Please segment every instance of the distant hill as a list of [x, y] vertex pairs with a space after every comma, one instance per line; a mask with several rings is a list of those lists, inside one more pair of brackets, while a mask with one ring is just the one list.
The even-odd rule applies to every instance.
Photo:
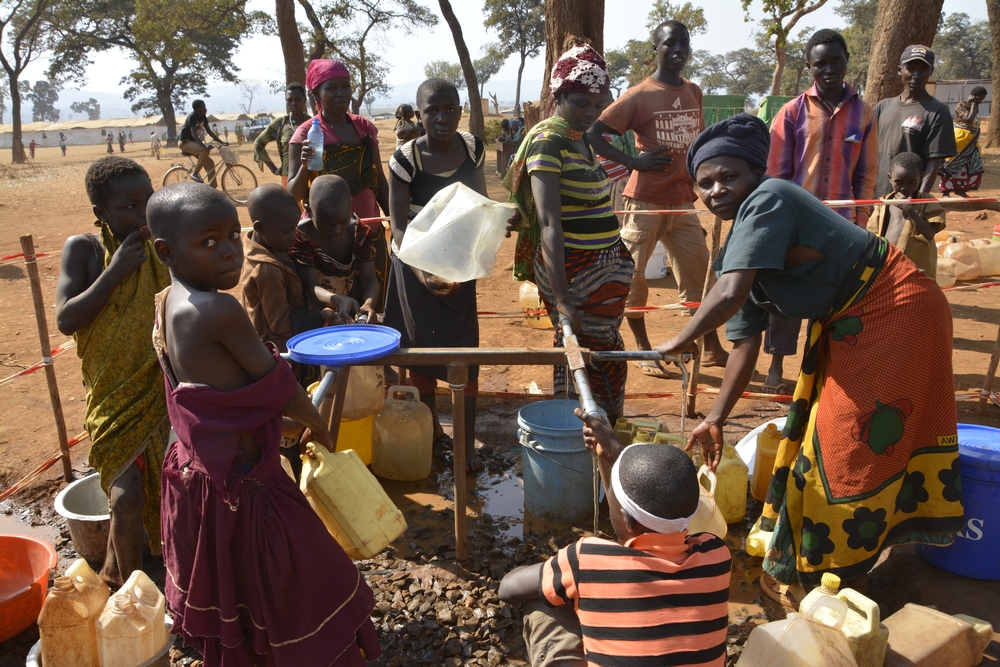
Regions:
[[[71, 112], [69, 106], [75, 102], [84, 102], [93, 97], [101, 105], [101, 118], [125, 118], [140, 115], [131, 112], [131, 104], [119, 94], [70, 89], [59, 90], [59, 99], [56, 105], [60, 112], [60, 120], [76, 120], [87, 118], [85, 114]], [[209, 113], [242, 113], [242, 97], [237, 88], [229, 84], [212, 84], [204, 97]], [[373, 113], [392, 112], [399, 103], [414, 103], [420, 79], [396, 84], [386, 96], [377, 99], [372, 109]], [[487, 82], [484, 92], [497, 94], [502, 108], [513, 106], [516, 89], [516, 80]], [[261, 111], [277, 111], [284, 108], [283, 95], [265, 93], [259, 101], [255, 100], [252, 109], [254, 113]], [[522, 100], [536, 100], [541, 87], [541, 79], [527, 79], [522, 82]], [[23, 105], [24, 121], [31, 122], [31, 103], [27, 102]], [[179, 120], [189, 111], [185, 108], [175, 110]], [[467, 98], [465, 91], [461, 91], [463, 103]], [[3, 121], [11, 122], [7, 112]]]

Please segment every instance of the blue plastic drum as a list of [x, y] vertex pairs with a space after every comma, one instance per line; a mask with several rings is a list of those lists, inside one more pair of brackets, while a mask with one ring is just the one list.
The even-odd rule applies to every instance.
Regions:
[[972, 578], [986, 580], [1000, 580], [1000, 429], [983, 426], [958, 424], [960, 470], [965, 516], [965, 529], [957, 534], [954, 542], [945, 548], [922, 544], [917, 546], [918, 553], [931, 564], [950, 572]]
[[356, 364], [381, 358], [398, 351], [402, 334], [391, 328], [382, 326], [358, 324], [328, 327], [312, 330], [292, 337], [287, 344], [290, 358], [296, 362], [315, 365], [340, 366]]

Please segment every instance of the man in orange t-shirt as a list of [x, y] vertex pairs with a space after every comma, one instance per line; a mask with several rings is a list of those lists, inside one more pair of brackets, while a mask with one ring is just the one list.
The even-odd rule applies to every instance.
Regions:
[[[696, 215], [648, 215], [641, 211], [673, 209], [693, 209], [693, 183], [685, 167], [685, 156], [689, 145], [704, 128], [702, 112], [702, 94], [698, 86], [679, 76], [691, 53], [689, 31], [681, 22], [670, 20], [660, 24], [653, 32], [653, 48], [657, 61], [657, 70], [638, 85], [631, 87], [607, 108], [586, 134], [597, 154], [621, 164], [632, 170], [623, 198], [625, 214], [621, 235], [635, 262], [632, 284], [626, 306], [646, 306], [648, 294], [645, 270], [657, 242], [663, 240], [677, 284], [680, 301], [701, 301], [710, 256], [705, 241], [706, 235]], [[705, 336], [702, 366], [724, 366], [728, 357], [715, 331]], [[639, 155], [634, 157], [617, 150], [601, 137], [604, 132], [620, 136], [629, 130], [634, 130]], [[642, 314], [625, 314], [639, 350], [652, 350]], [[656, 377], [667, 377], [659, 362], [640, 362], [642, 373]]]

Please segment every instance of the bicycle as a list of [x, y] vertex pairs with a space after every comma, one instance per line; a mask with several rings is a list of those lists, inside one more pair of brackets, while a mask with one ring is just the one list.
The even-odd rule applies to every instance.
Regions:
[[[224, 165], [219, 176], [222, 190], [235, 204], [246, 204], [251, 191], [257, 187], [257, 178], [251, 169], [239, 163], [239, 148], [224, 146], [213, 142], [208, 144], [209, 149], [216, 148]], [[189, 159], [189, 165], [178, 163], [172, 164], [165, 174], [162, 180], [162, 186], [190, 181], [196, 162], [195, 158], [192, 154], [181, 152]]]

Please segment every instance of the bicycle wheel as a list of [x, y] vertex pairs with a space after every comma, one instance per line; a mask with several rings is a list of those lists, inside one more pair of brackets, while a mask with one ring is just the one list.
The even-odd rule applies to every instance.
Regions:
[[238, 204], [245, 204], [252, 190], [257, 187], [257, 180], [252, 170], [242, 164], [228, 164], [222, 174], [221, 185], [224, 192], [232, 201]]
[[189, 181], [190, 172], [183, 166], [179, 165], [175, 165], [166, 172], [162, 180], [162, 186], [166, 186]]

